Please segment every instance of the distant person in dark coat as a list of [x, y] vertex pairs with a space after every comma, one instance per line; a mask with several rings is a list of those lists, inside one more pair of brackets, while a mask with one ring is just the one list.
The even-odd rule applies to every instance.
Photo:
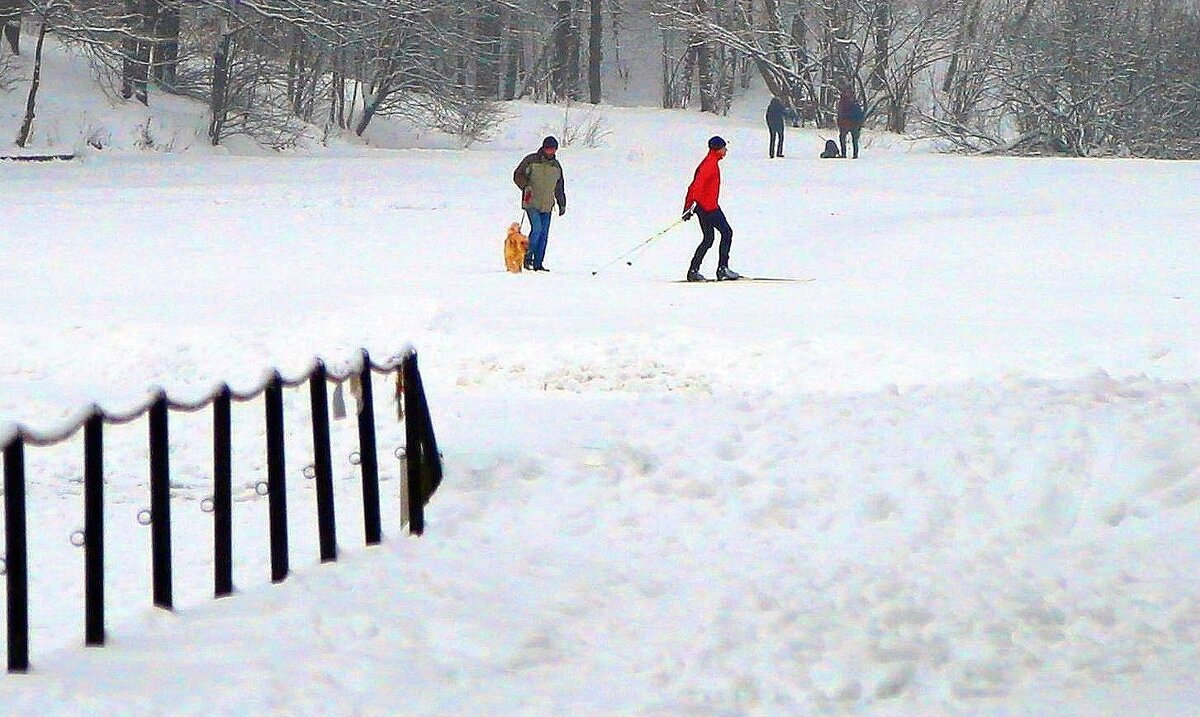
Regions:
[[784, 157], [783, 149], [786, 108], [783, 102], [777, 97], [773, 97], [766, 111], [765, 118], [770, 137], [769, 158]]
[[846, 150], [846, 138], [848, 134], [852, 137], [853, 158], [858, 159], [860, 135], [865, 116], [862, 105], [854, 96], [850, 88], [842, 88], [837, 105], [837, 123], [839, 131], [839, 140], [841, 155], [844, 158], [848, 156]]

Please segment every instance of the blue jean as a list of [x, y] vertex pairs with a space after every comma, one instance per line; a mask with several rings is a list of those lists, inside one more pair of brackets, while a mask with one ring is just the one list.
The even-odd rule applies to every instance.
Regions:
[[530, 224], [529, 247], [525, 259], [526, 264], [538, 269], [542, 268], [547, 247], [551, 216], [551, 212], [541, 212], [533, 208], [526, 209]]

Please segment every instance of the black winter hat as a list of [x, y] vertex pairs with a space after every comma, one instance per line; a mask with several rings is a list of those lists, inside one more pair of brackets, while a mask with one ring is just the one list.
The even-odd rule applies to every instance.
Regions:
[[544, 148], [553, 148], [557, 149], [559, 146], [558, 140], [553, 136], [548, 136], [544, 138], [541, 147]]
[[710, 150], [717, 150], [726, 147], [727, 143], [721, 136], [713, 136], [708, 141], [708, 146]]

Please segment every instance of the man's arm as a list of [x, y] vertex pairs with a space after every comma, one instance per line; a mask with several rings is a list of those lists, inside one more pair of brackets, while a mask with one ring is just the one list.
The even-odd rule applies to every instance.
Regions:
[[557, 182], [555, 190], [555, 195], [559, 210], [559, 214], [562, 215], [565, 211], [567, 206], [565, 192], [565, 178], [560, 165], [560, 176]]
[[536, 155], [532, 153], [523, 159], [514, 171], [513, 180], [516, 186], [523, 191], [528, 183], [528, 177], [529, 167]]

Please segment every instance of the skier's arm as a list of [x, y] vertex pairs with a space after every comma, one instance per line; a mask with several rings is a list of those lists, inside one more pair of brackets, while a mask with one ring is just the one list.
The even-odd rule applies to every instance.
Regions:
[[692, 182], [690, 183], [685, 196], [684, 205], [684, 211], [686, 212], [691, 209], [695, 202], [696, 188], [700, 181], [700, 168], [698, 168]]
[[689, 186], [684, 203], [684, 210], [686, 214], [697, 202], [697, 198], [703, 191], [711, 179], [712, 169], [707, 163], [702, 163], [696, 170], [693, 181]]
[[523, 191], [528, 183], [529, 175], [529, 167], [533, 160], [534, 155], [529, 155], [522, 160], [514, 171], [513, 180], [516, 186]]
[[565, 193], [565, 183], [562, 171], [560, 166], [560, 176], [557, 182], [555, 192], [556, 201], [559, 208], [559, 213], [560, 217], [565, 212], [567, 204]]

